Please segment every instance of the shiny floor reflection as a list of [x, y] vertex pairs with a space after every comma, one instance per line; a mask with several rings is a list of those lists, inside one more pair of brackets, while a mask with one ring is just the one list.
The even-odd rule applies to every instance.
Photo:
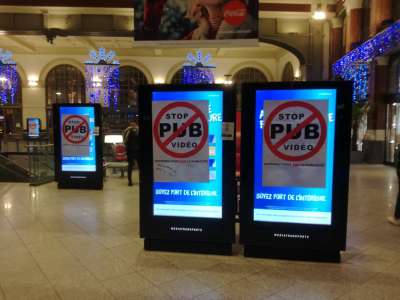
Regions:
[[343, 264], [310, 263], [262, 259], [246, 259], [239, 253], [232, 257], [151, 252], [143, 252], [143, 243], [138, 234], [138, 186], [128, 187], [126, 180], [111, 177], [106, 181], [104, 191], [57, 190], [55, 183], [36, 188], [23, 184], [0, 184], [0, 299], [236, 299], [400, 299], [400, 228], [388, 224], [385, 219], [393, 211], [393, 202], [398, 189], [394, 169], [388, 166], [352, 166], [349, 208], [348, 251], [342, 254]]

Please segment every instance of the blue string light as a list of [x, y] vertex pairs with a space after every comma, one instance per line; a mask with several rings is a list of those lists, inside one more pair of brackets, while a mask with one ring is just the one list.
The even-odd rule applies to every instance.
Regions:
[[118, 100], [120, 87], [119, 78], [119, 61], [114, 60], [115, 52], [113, 51], [106, 52], [105, 48], [101, 48], [97, 51], [90, 51], [89, 55], [90, 59], [85, 62], [86, 84], [86, 92], [89, 98], [90, 103], [100, 103], [107, 108], [111, 105], [116, 109], [118, 104]]
[[354, 89], [353, 102], [366, 101], [368, 97], [369, 64], [375, 57], [384, 55], [400, 45], [400, 21], [397, 21], [385, 30], [374, 37], [365, 42], [360, 46], [347, 54], [337, 61], [333, 66], [333, 71], [335, 75], [347, 80], [353, 80], [354, 84]]
[[214, 83], [214, 77], [213, 70], [211, 70], [215, 68], [215, 65], [210, 63], [211, 57], [210, 53], [203, 57], [202, 50], [197, 50], [195, 55], [188, 53], [186, 57], [186, 60], [183, 66], [183, 75], [182, 82], [185, 84], [209, 84]]
[[19, 79], [16, 66], [16, 62], [12, 60], [12, 53], [9, 51], [5, 51], [2, 49], [0, 49], [0, 101], [1, 105], [12, 105], [16, 104], [16, 96], [18, 88]]

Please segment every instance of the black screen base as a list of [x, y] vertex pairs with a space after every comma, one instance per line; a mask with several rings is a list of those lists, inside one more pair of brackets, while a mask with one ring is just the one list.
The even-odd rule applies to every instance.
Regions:
[[325, 251], [309, 249], [298, 249], [294, 248], [290, 249], [283, 249], [273, 248], [268, 246], [254, 245], [244, 245], [244, 257], [267, 258], [277, 259], [294, 260], [325, 262], [340, 263], [341, 259], [340, 252], [339, 250], [335, 251]]
[[103, 184], [101, 183], [99, 184], [95, 183], [91, 184], [85, 183], [77, 183], [59, 182], [57, 185], [58, 189], [79, 189], [98, 190], [102, 190], [103, 188]]
[[155, 251], [182, 252], [191, 253], [209, 254], [222, 255], [232, 255], [232, 243], [214, 243], [202, 242], [180, 241], [163, 240], [155, 239], [144, 239], [144, 250]]

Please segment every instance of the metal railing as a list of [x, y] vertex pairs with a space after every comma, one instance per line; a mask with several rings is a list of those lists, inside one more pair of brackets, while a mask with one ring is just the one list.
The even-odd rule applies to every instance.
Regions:
[[5, 182], [29, 182], [30, 180], [30, 176], [29, 171], [14, 161], [5, 156], [1, 154], [0, 155], [0, 181]]
[[27, 145], [28, 158], [29, 164], [29, 171], [31, 175], [31, 185], [39, 185], [54, 181], [55, 174], [54, 163], [54, 144], [42, 144], [40, 145]]

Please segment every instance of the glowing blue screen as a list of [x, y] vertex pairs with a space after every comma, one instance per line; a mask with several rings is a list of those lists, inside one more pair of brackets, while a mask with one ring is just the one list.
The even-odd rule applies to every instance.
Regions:
[[222, 218], [222, 172], [223, 168], [222, 151], [223, 147], [222, 140], [223, 93], [222, 91], [183, 91], [169, 92], [153, 92], [152, 95], [153, 106], [163, 101], [176, 101], [183, 102], [208, 101], [208, 174], [206, 182], [186, 182], [183, 180], [176, 182], [160, 182], [154, 181], [153, 186], [153, 215], [158, 216], [193, 217], [202, 218]]
[[[332, 225], [332, 183], [334, 156], [335, 121], [336, 103], [336, 89], [301, 89], [297, 90], [256, 90], [256, 104], [254, 162], [254, 204], [253, 217], [254, 221], [265, 222], [292, 223], [326, 225]], [[321, 114], [325, 120], [326, 127], [323, 150], [324, 154], [319, 164], [313, 164], [313, 157], [304, 160], [292, 161], [279, 158], [269, 157], [264, 152], [267, 146], [264, 129], [267, 120], [273, 113], [275, 108], [283, 107], [284, 103], [293, 101], [304, 102], [316, 107], [324, 107]], [[298, 137], [291, 137], [294, 143]], [[282, 145], [278, 150], [284, 153]], [[263, 113], [268, 107], [273, 107], [269, 110]], [[285, 113], [285, 108], [280, 110]], [[271, 130], [273, 126], [270, 122], [270, 126]], [[290, 174], [284, 173], [290, 170]]]

